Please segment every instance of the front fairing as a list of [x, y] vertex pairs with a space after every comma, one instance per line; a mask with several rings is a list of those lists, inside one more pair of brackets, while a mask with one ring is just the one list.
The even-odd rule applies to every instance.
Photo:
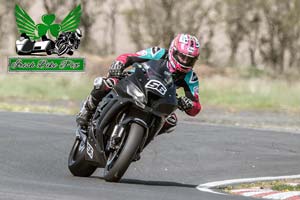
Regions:
[[152, 109], [154, 114], [159, 115], [165, 117], [175, 111], [177, 107], [176, 92], [176, 87], [173, 82], [172, 76], [167, 67], [159, 65], [160, 66], [152, 65], [156, 62], [151, 62], [149, 67], [148, 63], [142, 64], [136, 64], [135, 69], [133, 74], [121, 80], [118, 85], [114, 88], [118, 94], [123, 97], [132, 98], [132, 96], [127, 93], [127, 88], [130, 83], [136, 85], [145, 96], [145, 100], [144, 104]]

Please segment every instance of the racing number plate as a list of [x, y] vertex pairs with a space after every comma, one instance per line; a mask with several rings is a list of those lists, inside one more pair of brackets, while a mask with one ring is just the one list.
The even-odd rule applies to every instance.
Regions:
[[156, 91], [162, 95], [166, 95], [165, 94], [167, 91], [166, 87], [159, 81], [157, 80], [151, 80], [148, 82], [147, 83], [145, 87], [149, 89], [155, 90]]

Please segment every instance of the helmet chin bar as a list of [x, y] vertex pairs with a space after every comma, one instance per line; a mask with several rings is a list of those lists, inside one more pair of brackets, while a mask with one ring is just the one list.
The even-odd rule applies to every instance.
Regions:
[[178, 72], [186, 73], [193, 69], [193, 67], [185, 66], [177, 62], [177, 65], [180, 65], [180, 69], [179, 67], [176, 67], [176, 65], [173, 60], [169, 59], [167, 63], [167, 65], [169, 69], [169, 70], [171, 73]]
[[174, 59], [182, 66], [185, 68], [192, 68], [192, 67], [195, 63], [198, 58], [199, 57], [196, 57], [182, 53], [177, 50], [174, 49], [173, 54]]
[[180, 64], [182, 67], [183, 68], [189, 70], [193, 69], [193, 66], [187, 66]]

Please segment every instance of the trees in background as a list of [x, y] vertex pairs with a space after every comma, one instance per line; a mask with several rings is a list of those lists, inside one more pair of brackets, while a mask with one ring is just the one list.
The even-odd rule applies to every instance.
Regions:
[[223, 19], [225, 27], [225, 33], [229, 41], [229, 45], [230, 53], [228, 64], [233, 66], [236, 62], [236, 58], [239, 48], [241, 44], [244, 40], [248, 40], [248, 48], [250, 59], [251, 65], [254, 66], [256, 65], [256, 60], [255, 53], [256, 55], [258, 37], [259, 29], [259, 19], [258, 12], [256, 8], [257, 2], [256, 0], [249, 1], [233, 0], [224, 0], [222, 3], [222, 8], [221, 12]]
[[297, 68], [300, 70], [299, 54], [300, 45], [300, 0], [294, 0], [285, 1], [277, 0], [254, 0], [250, 1], [230, 0], [225, 0], [223, 3], [223, 8], [222, 12], [224, 16], [224, 20], [226, 29], [226, 35], [229, 37], [231, 54], [229, 60], [231, 64], [235, 64], [235, 59], [238, 49], [243, 41], [248, 47], [250, 65], [255, 67], [259, 63], [264, 66], [272, 68], [275, 71], [281, 73], [290, 69]]
[[[81, 24], [83, 28], [84, 32], [84, 37], [82, 42], [84, 50], [90, 52], [96, 53], [99, 55], [107, 55], [114, 54], [116, 50], [116, 35], [118, 31], [116, 28], [116, 19], [119, 14], [119, 5], [120, 3], [116, 0], [99, 0], [95, 1], [81, 0], [76, 0], [82, 3], [82, 11]], [[102, 26], [97, 28], [94, 27], [98, 25]], [[93, 33], [97, 31], [97, 34]]]
[[[191, 0], [187, 1], [173, 0], [131, 0], [131, 6], [126, 10], [125, 14], [130, 35], [133, 42], [138, 49], [154, 45], [161, 45], [168, 48], [171, 39], [179, 32], [187, 32], [195, 35], [201, 38], [203, 52], [203, 58], [205, 62], [210, 63], [214, 54], [218, 54], [213, 41], [215, 34], [222, 34], [226, 36], [225, 40], [216, 42], [220, 42], [224, 45], [228, 42], [229, 55], [227, 64], [233, 66], [236, 64], [236, 58], [239, 53], [248, 54], [248, 62], [243, 61], [243, 65], [250, 65], [254, 67], [261, 65], [269, 67], [278, 72], [283, 72], [290, 69], [296, 68], [300, 71], [300, 0], [294, 0], [285, 1], [279, 0], [253, 0], [249, 1], [237, 0], [225, 0], [221, 1], [217, 0], [209, 2], [201, 0]], [[245, 48], [247, 52], [241, 52], [241, 47]]]
[[138, 49], [140, 49], [151, 46], [158, 45], [168, 48], [171, 41], [177, 33], [188, 32], [199, 37], [202, 36], [207, 35], [203, 41], [203, 47], [207, 49], [207, 54], [203, 54], [203, 55], [208, 63], [212, 50], [210, 41], [214, 35], [214, 28], [215, 20], [212, 11], [214, 8], [215, 3], [206, 4], [204, 0], [191, 0], [187, 1], [171, 0], [130, 0], [130, 7], [124, 12], [132, 41]]
[[300, 45], [300, 2], [297, 0], [282, 1], [278, 0], [266, 0], [259, 3], [259, 7], [261, 11], [261, 15], [264, 21], [264, 28], [263, 32], [260, 37], [259, 49], [264, 63], [269, 66], [273, 67], [276, 71], [280, 72], [284, 72], [286, 69], [291, 68], [300, 67], [300, 54], [299, 52], [300, 48], [299, 43]]
[[[21, 3], [21, 0], [9, 0], [11, 1], [6, 1], [2, 2], [1, 0], [0, 9], [0, 50], [2, 50], [6, 55], [10, 51], [14, 50], [14, 47], [11, 43], [17, 35], [17, 31], [16, 27], [14, 23], [10, 22], [15, 21], [14, 12], [15, 5]], [[23, 7], [26, 9], [30, 7], [30, 3], [28, 2], [22, 2]]]

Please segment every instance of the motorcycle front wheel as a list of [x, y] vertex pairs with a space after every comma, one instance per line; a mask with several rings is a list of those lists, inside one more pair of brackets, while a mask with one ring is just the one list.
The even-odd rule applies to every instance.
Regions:
[[[106, 166], [104, 170], [104, 178], [106, 181], [113, 182], [118, 182], [124, 174], [128, 168], [131, 162], [138, 150], [143, 140], [144, 134], [144, 128], [140, 125], [136, 123], [132, 123], [126, 140], [125, 139], [125, 144], [120, 147], [120, 153], [119, 151], [117, 156], [110, 156], [116, 152], [111, 152]], [[110, 160], [110, 157], [113, 157], [112, 160]]]

